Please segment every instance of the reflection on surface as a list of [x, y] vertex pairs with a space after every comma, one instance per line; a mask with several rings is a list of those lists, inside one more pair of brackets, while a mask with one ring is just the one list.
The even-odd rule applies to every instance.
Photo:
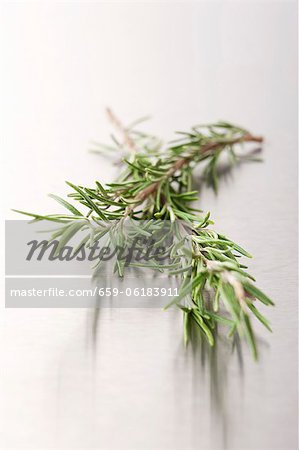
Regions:
[[[238, 336], [228, 341], [222, 331], [216, 331], [215, 347], [210, 346], [203, 335], [199, 333], [197, 327], [192, 327], [191, 332], [191, 339], [187, 348], [182, 344], [173, 342], [172, 363], [172, 370], [168, 374], [167, 385], [172, 385], [174, 391], [176, 414], [178, 418], [177, 426], [184, 426], [184, 420], [190, 421], [189, 448], [230, 449], [230, 436], [234, 434], [233, 424], [230, 419], [229, 402], [230, 379], [228, 374], [229, 366], [233, 364], [237, 367], [238, 375], [237, 385], [242, 385], [244, 372], [242, 345]], [[107, 311], [99, 308], [89, 312], [89, 318], [87, 322], [87, 335], [90, 334], [90, 342], [93, 349], [93, 358], [101, 358], [101, 320], [105, 328], [108, 313], [111, 317], [115, 316], [115, 311]], [[175, 313], [171, 320], [173, 327], [177, 327], [177, 318]], [[179, 437], [173, 441], [174, 448], [182, 448], [178, 445]], [[204, 436], [199, 431], [199, 424], [204, 424]], [[155, 312], [162, 315], [161, 320], [167, 319], [162, 311]], [[153, 393], [159, 407], [160, 399]], [[144, 384], [151, 383], [150, 379], [145, 378]], [[101, 370], [100, 366], [95, 365], [95, 370]], [[118, 356], [111, 353], [111, 359]], [[230, 381], [236, 384], [236, 379]], [[159, 347], [156, 351], [158, 356]], [[187, 406], [191, 409], [186, 411]], [[207, 446], [203, 446], [205, 442]]]
[[[210, 416], [210, 437], [212, 448], [223, 449], [230, 449], [229, 440], [229, 436], [233, 431], [231, 422], [229, 421], [228, 398], [229, 383], [228, 370], [228, 365], [232, 363], [231, 359], [237, 360], [240, 375], [239, 382], [242, 382], [243, 371], [242, 350], [240, 339], [236, 334], [232, 341], [227, 341], [226, 336], [216, 329], [215, 332], [215, 344], [212, 348], [203, 336], [198, 333], [196, 328], [192, 330], [191, 349], [189, 356], [189, 362], [193, 372], [193, 382], [194, 396], [200, 395], [202, 388], [209, 390], [209, 407], [207, 412]], [[206, 376], [204, 387], [198, 383], [203, 378], [202, 374]]]
[[[180, 312], [174, 309], [164, 312], [159, 309], [140, 309], [104, 308], [100, 310], [31, 310], [24, 321], [24, 311], [9, 311], [11, 327], [6, 327], [6, 340], [9, 351], [3, 362], [7, 368], [4, 373], [7, 410], [5, 421], [5, 448], [53, 448], [146, 449], [175, 449], [232, 450], [266, 448], [282, 449], [281, 442], [284, 437], [280, 429], [288, 430], [293, 424], [282, 420], [291, 407], [286, 392], [287, 370], [279, 362], [288, 359], [288, 352], [271, 353], [271, 347], [259, 344], [261, 354], [260, 363], [254, 363], [245, 345], [242, 353], [237, 340], [233, 350], [225, 339], [219, 338], [213, 350], [198, 335], [186, 349], [182, 341], [182, 317]], [[274, 418], [280, 426], [273, 428]]]

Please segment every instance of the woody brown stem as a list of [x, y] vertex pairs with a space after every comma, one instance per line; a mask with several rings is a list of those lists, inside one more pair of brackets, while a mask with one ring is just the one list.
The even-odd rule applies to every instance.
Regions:
[[109, 120], [116, 130], [122, 137], [123, 141], [123, 145], [131, 152], [136, 152], [136, 147], [134, 142], [130, 137], [127, 131], [121, 122], [118, 118], [112, 111], [110, 108], [106, 108], [106, 112]]

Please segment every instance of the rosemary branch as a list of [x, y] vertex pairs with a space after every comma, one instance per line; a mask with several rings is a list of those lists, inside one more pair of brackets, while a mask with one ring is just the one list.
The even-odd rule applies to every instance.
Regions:
[[[106, 233], [111, 233], [111, 223], [116, 221], [121, 224], [127, 219], [139, 220], [166, 220], [170, 222], [175, 235], [184, 241], [185, 237], [180, 235], [178, 222], [182, 221], [189, 226], [192, 250], [192, 259], [187, 265], [183, 250], [174, 239], [170, 246], [173, 257], [172, 262], [168, 267], [169, 275], [181, 275], [181, 286], [179, 296], [173, 299], [167, 307], [176, 304], [184, 313], [184, 335], [186, 344], [190, 338], [190, 328], [193, 323], [200, 333], [204, 335], [210, 345], [214, 345], [214, 332], [218, 324], [229, 328], [229, 337], [237, 333], [241, 336], [245, 335], [254, 357], [257, 358], [257, 345], [250, 318], [254, 315], [267, 329], [271, 330], [267, 320], [254, 305], [255, 299], [267, 305], [273, 305], [272, 301], [255, 286], [253, 277], [246, 272], [246, 267], [239, 261], [241, 256], [251, 257], [242, 247], [209, 227], [214, 223], [210, 220], [210, 214], [204, 214], [192, 206], [198, 198], [198, 191], [192, 189], [192, 174], [195, 166], [201, 166], [205, 180], [217, 190], [218, 182], [218, 170], [220, 157], [225, 154], [229, 157], [232, 165], [240, 158], [237, 149], [248, 143], [262, 143], [263, 137], [253, 135], [244, 128], [225, 122], [195, 126], [188, 132], [180, 132], [180, 137], [163, 148], [161, 141], [154, 136], [140, 132], [131, 127], [125, 128], [109, 108], [107, 113], [111, 122], [121, 136], [122, 145], [114, 138], [116, 153], [120, 146], [128, 154], [123, 160], [123, 169], [119, 178], [105, 187], [97, 181], [95, 187], [90, 188], [67, 183], [73, 190], [68, 196], [85, 207], [85, 214], [67, 201], [56, 196], [51, 196], [63, 205], [71, 214], [41, 215], [17, 211], [32, 217], [36, 220], [49, 220], [63, 223], [61, 231], [56, 232], [55, 237], [60, 239], [65, 245], [76, 232], [88, 230], [82, 242], [86, 247]], [[124, 276], [124, 261], [118, 261], [117, 268], [119, 275]], [[112, 147], [100, 146], [100, 151], [105, 150], [113, 151]], [[117, 229], [115, 239], [119, 239], [121, 232]], [[166, 270], [162, 265], [156, 264], [158, 270]]]

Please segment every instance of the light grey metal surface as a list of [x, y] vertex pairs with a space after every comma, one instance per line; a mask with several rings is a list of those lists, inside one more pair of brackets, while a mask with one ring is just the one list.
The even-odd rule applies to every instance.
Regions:
[[[22, 41], [39, 53], [39, 44], [48, 51], [42, 53], [75, 79], [69, 91], [68, 76], [62, 71], [63, 82], [57, 81], [53, 72], [54, 86], [63, 86], [61, 95], [68, 106], [64, 126], [48, 149], [48, 154], [59, 149], [60, 165], [49, 155], [46, 172], [39, 171], [40, 145], [57, 127], [55, 101], [53, 106], [49, 95], [44, 111], [52, 118], [43, 129], [39, 121], [35, 137], [29, 136], [22, 123], [32, 126], [39, 117], [38, 110], [28, 116], [8, 111], [7, 142], [14, 180], [7, 180], [10, 194], [9, 205], [36, 211], [45, 211], [43, 190], [53, 190], [53, 172], [61, 183], [66, 176], [76, 182], [83, 170], [87, 181], [98, 172], [98, 178], [108, 179], [113, 173], [108, 164], [95, 162], [88, 174], [89, 158], [81, 150], [87, 139], [94, 136], [96, 125], [90, 130], [87, 124], [106, 98], [97, 98], [90, 112], [91, 98], [77, 100], [82, 109], [79, 116], [71, 96], [81, 85], [92, 86], [92, 94], [103, 88], [124, 112], [128, 106], [132, 116], [150, 108], [158, 112], [152, 128], [163, 131], [186, 127], [195, 122], [221, 118], [235, 120], [266, 137], [264, 152], [265, 163], [245, 163], [222, 179], [218, 197], [209, 190], [203, 189], [200, 202], [204, 210], [211, 210], [217, 228], [248, 249], [254, 256], [249, 265], [259, 284], [276, 302], [274, 309], [261, 308], [271, 320], [274, 332], [272, 336], [257, 325], [261, 361], [254, 363], [245, 346], [232, 353], [224, 341], [219, 343], [213, 352], [202, 346], [185, 349], [182, 342], [182, 322], [180, 313], [174, 310], [163, 312], [157, 309], [104, 309], [97, 318], [92, 310], [5, 310], [1, 318], [3, 431], [1, 442], [2, 448], [59, 449], [113, 449], [292, 450], [296, 449], [297, 419], [297, 197], [296, 167], [297, 163], [296, 78], [296, 5], [290, 2], [242, 2], [216, 3], [210, 6], [206, 4], [146, 6], [142, 4], [119, 8], [111, 5], [110, 26], [104, 28], [107, 45], [120, 59], [123, 72], [118, 76], [107, 53], [103, 51], [101, 37], [102, 11], [94, 5], [82, 10], [77, 6], [32, 11], [28, 4], [24, 17], [31, 25], [30, 31], [17, 26], [22, 16], [8, 7], [5, 18], [23, 37], [19, 44], [12, 31], [6, 33], [12, 41], [11, 56], [6, 56], [11, 72], [19, 79], [17, 60], [26, 76], [29, 62], [18, 58], [22, 53]], [[27, 154], [36, 149], [35, 163], [37, 189], [28, 182], [24, 171], [22, 143], [32, 142]], [[143, 70], [151, 60], [154, 68], [134, 79], [135, 59], [128, 54], [122, 60], [122, 38], [130, 54], [145, 47], [146, 53], [138, 53]], [[60, 150], [82, 127], [84, 131], [77, 144], [72, 140], [78, 158], [75, 165], [69, 160], [70, 148], [66, 144], [66, 154]], [[26, 87], [31, 85], [29, 79], [16, 84], [15, 91], [23, 93], [21, 108], [32, 108], [26, 101]], [[78, 75], [70, 69], [76, 56], [86, 66]], [[53, 23], [57, 25], [57, 34], [48, 42], [42, 28], [50, 32]], [[40, 84], [44, 78], [41, 63], [34, 62], [41, 71], [34, 74]], [[61, 56], [72, 55], [65, 67], [63, 58], [52, 59], [56, 53]], [[68, 45], [67, 23], [76, 45]], [[152, 23], [156, 26], [156, 36], [148, 38]], [[20, 130], [18, 136], [12, 138], [16, 120]], [[108, 61], [108, 69], [101, 64], [99, 55]], [[46, 87], [37, 83], [37, 88], [45, 95]], [[53, 203], [46, 200], [47, 211], [52, 211]], [[38, 106], [38, 92], [31, 95]], [[20, 187], [25, 195], [20, 206]], [[68, 52], [57, 45], [62, 41]], [[136, 102], [135, 108], [130, 105], [132, 97]]]

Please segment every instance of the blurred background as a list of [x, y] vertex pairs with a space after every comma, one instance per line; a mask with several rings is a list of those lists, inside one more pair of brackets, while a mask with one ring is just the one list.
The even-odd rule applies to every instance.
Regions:
[[177, 2], [1, 2], [1, 110], [2, 205], [5, 218], [18, 218], [11, 208], [43, 213], [59, 212], [59, 207], [46, 193], [67, 194], [66, 180], [91, 186], [95, 180], [110, 182], [119, 169], [106, 160], [88, 152], [91, 140], [106, 141], [110, 134], [104, 110], [109, 105], [126, 124], [147, 113], [153, 117], [144, 127], [170, 140], [174, 130], [186, 130], [195, 123], [222, 120], [235, 122], [264, 137], [263, 163], [243, 164], [221, 180], [218, 197], [205, 187], [201, 192], [200, 205], [205, 210], [210, 210], [217, 230], [222, 231], [253, 253], [250, 269], [261, 287], [275, 300], [276, 307], [267, 313], [273, 325], [273, 336], [257, 327], [261, 351], [260, 363], [254, 363], [245, 348], [234, 351], [221, 341], [213, 353], [201, 343], [194, 349], [183, 347], [181, 315], [176, 311], [122, 309], [104, 310], [97, 318], [94, 311], [55, 309], [2, 310], [0, 325], [3, 429], [0, 448], [54, 449], [209, 449], [292, 450], [297, 448], [297, 187], [297, 5], [295, 1], [269, 1]]

